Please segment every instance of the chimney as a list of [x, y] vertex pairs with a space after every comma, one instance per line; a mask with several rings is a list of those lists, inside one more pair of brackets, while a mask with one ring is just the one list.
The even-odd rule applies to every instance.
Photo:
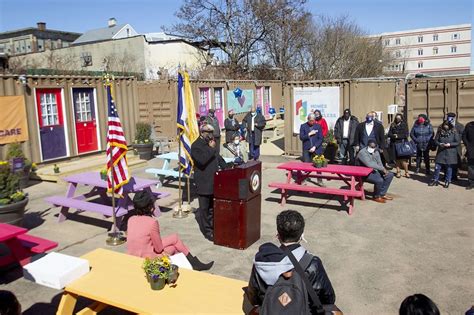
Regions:
[[108, 27], [112, 27], [116, 26], [117, 21], [116, 20], [115, 18], [110, 18], [108, 21]]
[[47, 30], [46, 29], [46, 23], [44, 22], [37, 22], [37, 26], [38, 30], [43, 31]]

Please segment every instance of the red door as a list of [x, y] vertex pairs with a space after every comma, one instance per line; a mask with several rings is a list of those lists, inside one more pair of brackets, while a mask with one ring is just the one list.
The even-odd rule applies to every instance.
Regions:
[[73, 91], [74, 108], [75, 122], [76, 137], [78, 153], [84, 153], [98, 150], [97, 131], [96, 117], [94, 100], [93, 89], [89, 88], [74, 88]]

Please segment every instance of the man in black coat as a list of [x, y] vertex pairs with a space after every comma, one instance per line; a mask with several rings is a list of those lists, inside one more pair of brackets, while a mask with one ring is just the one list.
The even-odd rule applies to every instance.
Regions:
[[219, 166], [218, 154], [215, 147], [219, 146], [213, 136], [214, 129], [210, 124], [205, 124], [200, 127], [200, 136], [191, 144], [191, 156], [194, 162], [194, 181], [196, 185], [196, 190], [198, 197], [199, 207], [196, 214], [196, 219], [199, 225], [201, 231], [206, 238], [213, 241], [213, 204], [214, 182], [214, 175]]
[[470, 190], [474, 188], [474, 121], [470, 121], [465, 127], [464, 131], [462, 135], [462, 139], [467, 151], [466, 154], [467, 159], [468, 163], [468, 179], [469, 183], [467, 188], [465, 189]]
[[232, 143], [234, 139], [235, 135], [239, 133], [240, 125], [238, 121], [234, 116], [234, 110], [232, 109], [228, 111], [228, 118], [226, 118], [224, 122], [225, 132], [226, 143]]
[[215, 116], [215, 110], [211, 108], [208, 113], [208, 114], [205, 120], [207, 124], [211, 125], [214, 129], [213, 134], [214, 139], [217, 143], [216, 150], [218, 154], [220, 151], [220, 143], [221, 131], [218, 119]]
[[350, 165], [354, 165], [354, 147], [355, 135], [357, 127], [359, 123], [357, 118], [351, 114], [350, 109], [345, 109], [343, 115], [336, 122], [334, 129], [334, 135], [337, 142], [339, 146], [339, 157], [343, 164], [347, 164], [348, 160]]
[[[462, 136], [464, 131], [464, 125], [456, 121], [456, 114], [452, 112], [450, 112], [449, 114], [448, 112], [446, 119], [457, 131], [460, 136]], [[462, 157], [462, 145], [457, 146], [458, 158], [458, 162], [457, 164], [453, 166], [452, 175], [452, 179], [453, 181], [458, 179], [457, 172], [458, 174], [458, 169], [461, 165]]]
[[249, 144], [249, 159], [258, 160], [260, 155], [260, 146], [262, 142], [262, 134], [265, 127], [266, 123], [265, 117], [257, 110], [253, 106], [251, 112], [247, 113], [242, 122], [246, 129], [246, 139]]
[[367, 114], [365, 122], [361, 122], [357, 127], [355, 132], [355, 136], [354, 140], [355, 150], [358, 151], [363, 148], [368, 146], [368, 140], [374, 139], [380, 152], [382, 152], [385, 147], [385, 133], [383, 125], [375, 119], [376, 113], [372, 111]]
[[[313, 256], [309, 264], [305, 270], [311, 284], [322, 304], [334, 304], [336, 297], [331, 283], [327, 275], [320, 258], [310, 254], [299, 244], [303, 238], [304, 227], [305, 225], [304, 219], [299, 212], [292, 210], [287, 210], [280, 213], [277, 217], [276, 221], [278, 234], [278, 238], [281, 244], [288, 247], [298, 261], [301, 261], [305, 255]], [[258, 310], [262, 304], [268, 287], [274, 285], [280, 276], [294, 269], [293, 265], [282, 249], [273, 243], [266, 243], [260, 246], [259, 251], [256, 255], [249, 282], [247, 293], [250, 302]], [[316, 309], [310, 298], [309, 300], [309, 307], [312, 314], [316, 314]]]

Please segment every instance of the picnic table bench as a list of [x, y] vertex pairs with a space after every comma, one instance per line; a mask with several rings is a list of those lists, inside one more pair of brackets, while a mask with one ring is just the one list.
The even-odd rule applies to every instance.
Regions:
[[[110, 204], [110, 198], [107, 194], [107, 182], [100, 178], [100, 173], [96, 172], [87, 172], [68, 176], [63, 178], [69, 185], [65, 196], [51, 196], [43, 199], [55, 206], [61, 206], [58, 221], [62, 222], [67, 219], [68, 212], [70, 208], [76, 209], [80, 211], [86, 211], [98, 213], [108, 217], [113, 215], [113, 210]], [[157, 199], [161, 199], [170, 195], [170, 193], [152, 191], [151, 186], [156, 185], [157, 180], [144, 179], [135, 177], [131, 177], [128, 183], [123, 186], [123, 198], [118, 198], [115, 209], [115, 214], [117, 218], [117, 229], [121, 224], [124, 215], [133, 209], [133, 203], [130, 194], [143, 190], [147, 190], [153, 194]], [[84, 194], [75, 195], [78, 185], [83, 185], [93, 187], [90, 191]], [[155, 211], [155, 216], [162, 214], [157, 205]], [[96, 200], [90, 200], [95, 197], [101, 202], [96, 202]]]
[[21, 267], [29, 263], [33, 255], [44, 253], [51, 249], [57, 247], [58, 243], [53, 241], [31, 235], [25, 234], [29, 231], [27, 229], [7, 224], [0, 223], [0, 243], [4, 243], [9, 249], [11, 253], [8, 255], [0, 257], [0, 266], [5, 266], [15, 262], [20, 263]]
[[[317, 193], [340, 196], [344, 196], [344, 202], [347, 206], [349, 215], [352, 214], [354, 206], [354, 198], [359, 198], [365, 201], [365, 194], [363, 186], [363, 178], [371, 173], [372, 169], [367, 167], [329, 164], [327, 167], [317, 168], [310, 163], [294, 162], [281, 163], [277, 168], [287, 171], [287, 180], [285, 183], [277, 182], [271, 182], [268, 187], [281, 189], [281, 205], [284, 206], [288, 197], [288, 191], [300, 191], [312, 193]], [[303, 185], [308, 178], [323, 178], [329, 180], [341, 180], [348, 185], [348, 189], [343, 188], [321, 187], [309, 185]]]
[[[161, 155], [157, 155], [156, 158], [164, 161], [162, 168], [148, 168], [144, 171], [147, 173], [152, 174], [158, 178], [157, 188], [161, 187], [166, 179], [179, 179], [179, 171], [171, 167], [171, 161], [178, 161], [178, 152], [169, 152]], [[228, 163], [234, 160], [233, 158], [223, 158]], [[182, 179], [185, 175], [181, 172]]]

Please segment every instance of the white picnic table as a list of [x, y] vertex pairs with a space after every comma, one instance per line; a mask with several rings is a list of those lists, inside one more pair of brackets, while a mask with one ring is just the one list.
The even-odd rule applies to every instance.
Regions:
[[[178, 152], [171, 152], [155, 156], [155, 158], [159, 159], [164, 161], [162, 168], [148, 168], [144, 171], [147, 173], [152, 174], [158, 177], [159, 183], [155, 186], [158, 188], [162, 186], [165, 179], [175, 179], [175, 180], [179, 178], [179, 171], [171, 167], [171, 161], [177, 161], [179, 160], [178, 156]], [[234, 158], [224, 158], [225, 162], [228, 163], [234, 161]], [[184, 174], [181, 174], [181, 177], [184, 177]]]

